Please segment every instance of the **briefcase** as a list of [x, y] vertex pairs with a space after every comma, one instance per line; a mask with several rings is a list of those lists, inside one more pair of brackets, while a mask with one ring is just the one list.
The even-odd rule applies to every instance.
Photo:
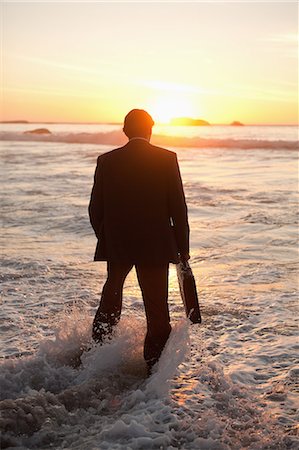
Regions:
[[181, 295], [184, 305], [187, 317], [191, 320], [192, 323], [201, 323], [201, 316], [196, 286], [195, 281], [192, 270], [188, 262], [181, 262], [176, 265], [177, 271], [178, 281]]

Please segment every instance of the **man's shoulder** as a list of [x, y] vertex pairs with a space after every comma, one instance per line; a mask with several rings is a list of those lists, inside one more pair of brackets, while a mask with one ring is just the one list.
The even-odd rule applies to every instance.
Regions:
[[103, 153], [98, 156], [97, 160], [98, 164], [100, 164], [106, 159], [108, 159], [116, 155], [121, 151], [123, 150], [125, 146], [122, 146]]
[[152, 151], [157, 153], [162, 156], [162, 154], [165, 158], [169, 159], [173, 159], [176, 158], [176, 153], [173, 151], [166, 149], [162, 147], [157, 146], [150, 144], [151, 149]]
[[[148, 150], [160, 157], [164, 157], [165, 159], [172, 160], [176, 158], [177, 156], [175, 152], [162, 147], [156, 146], [149, 143], [149, 145], [150, 149]], [[123, 152], [128, 145], [127, 143], [126, 145], [111, 150], [106, 152], [99, 155], [97, 160], [98, 164], [102, 164], [104, 160], [109, 159], [110, 159], [117, 156], [118, 154]]]

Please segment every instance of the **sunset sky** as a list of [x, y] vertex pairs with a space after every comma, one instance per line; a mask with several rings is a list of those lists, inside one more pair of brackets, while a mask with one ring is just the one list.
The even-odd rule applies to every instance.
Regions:
[[117, 2], [46, 2], [20, 2], [4, 1], [1, 8], [2, 26], [2, 99], [1, 120], [25, 119], [31, 121], [106, 122], [120, 122], [128, 111], [135, 107], [148, 110], [156, 121], [166, 122], [174, 116], [187, 116], [205, 119], [212, 123], [229, 123], [235, 119], [246, 123], [291, 124], [298, 123], [298, 2], [221, 2]]

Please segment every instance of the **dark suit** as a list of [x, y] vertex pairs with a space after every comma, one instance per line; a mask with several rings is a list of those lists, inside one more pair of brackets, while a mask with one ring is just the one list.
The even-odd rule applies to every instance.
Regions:
[[[99, 323], [111, 326], [115, 324], [120, 316], [123, 282], [130, 269], [135, 265], [144, 300], [147, 317], [148, 333], [146, 340], [152, 342], [147, 346], [145, 342], [145, 357], [147, 361], [157, 359], [168, 337], [170, 330], [167, 301], [168, 285], [168, 262], [179, 263], [179, 254], [189, 253], [189, 230], [186, 204], [176, 154], [165, 149], [154, 146], [141, 139], [133, 139], [124, 146], [99, 156], [94, 181], [89, 208], [90, 220], [98, 240], [94, 260], [99, 261], [108, 261], [108, 279], [103, 291], [100, 307], [95, 318], [94, 329], [94, 337], [103, 334], [103, 330], [98, 331]], [[153, 351], [154, 342], [160, 341], [159, 348]], [[152, 339], [148, 339], [148, 334], [152, 335]]]

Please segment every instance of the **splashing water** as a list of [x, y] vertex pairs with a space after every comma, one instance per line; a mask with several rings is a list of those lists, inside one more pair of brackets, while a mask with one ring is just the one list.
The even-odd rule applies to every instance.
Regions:
[[[145, 331], [144, 322], [137, 318], [122, 318], [112, 339], [101, 345], [92, 345], [89, 340], [91, 324], [90, 317], [83, 315], [79, 308], [75, 308], [62, 317], [53, 339], [43, 341], [37, 354], [20, 359], [7, 360], [2, 366], [1, 383], [2, 400], [1, 404], [2, 448], [13, 446], [23, 446], [31, 448], [47, 448], [50, 444], [56, 448], [139, 448], [199, 448], [216, 449], [245, 448], [286, 448], [286, 437], [277, 432], [267, 413], [263, 413], [263, 406], [249, 390], [232, 382], [220, 362], [211, 357], [207, 358], [190, 344], [189, 333], [201, 333], [198, 325], [191, 325], [186, 318], [176, 323], [161, 357], [150, 377], [146, 379], [146, 368], [142, 356], [143, 339]], [[80, 354], [82, 363], [79, 367], [73, 368], [74, 358]]]

